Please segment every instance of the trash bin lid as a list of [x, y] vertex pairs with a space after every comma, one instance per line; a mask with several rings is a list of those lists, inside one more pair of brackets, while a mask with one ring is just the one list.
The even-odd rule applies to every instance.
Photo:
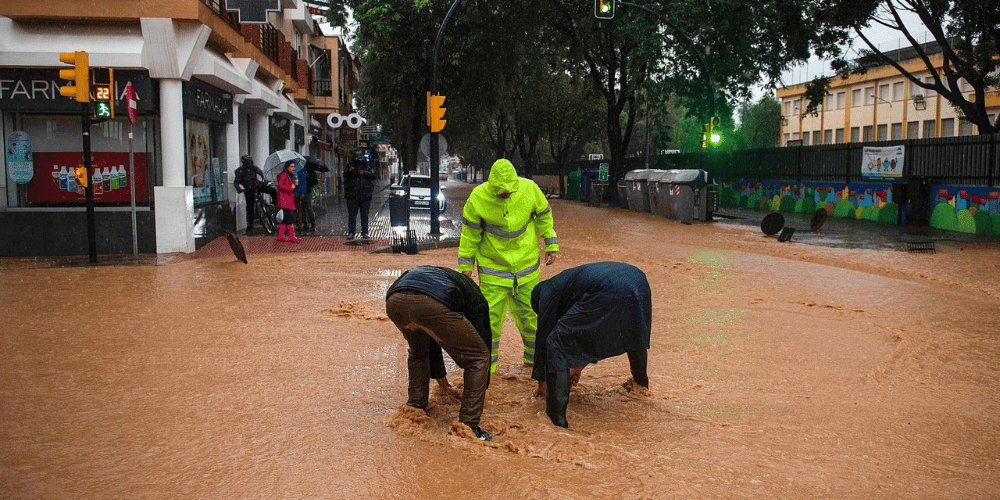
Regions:
[[[623, 179], [628, 180], [640, 180], [640, 175], [647, 175], [648, 169], [636, 169], [630, 171], [626, 173]], [[646, 179], [649, 177], [641, 177], [642, 179]]]
[[650, 183], [656, 183], [661, 181], [664, 177], [669, 175], [670, 171], [666, 170], [652, 170], [650, 174], [648, 179]]
[[674, 169], [666, 171], [668, 173], [659, 179], [659, 181], [664, 183], [681, 184], [704, 183], [704, 170], [692, 169]]

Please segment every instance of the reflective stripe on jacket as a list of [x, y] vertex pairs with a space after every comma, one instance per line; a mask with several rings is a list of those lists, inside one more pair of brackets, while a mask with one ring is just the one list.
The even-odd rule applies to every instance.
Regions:
[[[512, 286], [517, 282], [536, 277], [540, 266], [540, 250], [537, 242], [538, 234], [545, 238], [545, 251], [558, 251], [558, 239], [554, 230], [551, 209], [545, 196], [533, 181], [517, 177], [514, 167], [506, 160], [498, 160], [491, 170], [488, 182], [474, 188], [465, 205], [463, 212], [463, 225], [458, 257], [458, 271], [472, 271], [478, 263], [479, 281], [505, 286]], [[510, 198], [502, 199], [496, 195], [505, 192], [511, 192]]]

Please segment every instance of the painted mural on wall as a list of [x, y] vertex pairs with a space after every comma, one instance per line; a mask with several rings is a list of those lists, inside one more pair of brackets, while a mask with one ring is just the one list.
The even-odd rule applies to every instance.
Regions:
[[[900, 206], [894, 201], [890, 183], [795, 183], [755, 182], [726, 182], [721, 185], [719, 204], [723, 207], [739, 207], [774, 211], [810, 214], [821, 208], [834, 217], [864, 219], [887, 224], [898, 224], [900, 215]], [[972, 187], [934, 186], [932, 190], [930, 225], [939, 229], [971, 233], [1000, 235], [1000, 189], [993, 187]]]

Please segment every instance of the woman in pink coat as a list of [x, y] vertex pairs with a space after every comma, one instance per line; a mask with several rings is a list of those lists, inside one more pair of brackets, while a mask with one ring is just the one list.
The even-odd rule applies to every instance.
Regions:
[[[295, 201], [294, 192], [297, 186], [298, 182], [295, 170], [296, 166], [294, 161], [288, 161], [285, 165], [284, 171], [277, 176], [277, 207], [282, 213], [281, 222], [278, 227], [277, 241], [298, 243], [302, 240], [296, 237], [294, 230], [295, 212]], [[284, 236], [287, 230], [288, 237]]]

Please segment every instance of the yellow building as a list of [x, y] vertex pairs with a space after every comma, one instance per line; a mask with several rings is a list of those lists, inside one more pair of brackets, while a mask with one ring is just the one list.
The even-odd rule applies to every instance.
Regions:
[[[853, 75], [846, 79], [833, 77], [824, 102], [816, 115], [803, 113], [808, 103], [805, 96], [806, 83], [798, 84], [778, 89], [776, 94], [782, 109], [781, 146], [820, 145], [890, 140], [918, 139], [979, 134], [975, 126], [967, 120], [944, 98], [913, 83], [889, 64], [873, 69], [863, 75]], [[901, 67], [929, 83], [933, 78], [921, 59], [915, 57], [915, 49], [898, 50]], [[992, 123], [1000, 110], [1000, 91], [987, 92], [986, 104]], [[943, 57], [937, 44], [926, 44], [925, 50], [932, 53], [929, 57], [935, 68], [941, 68]], [[962, 91], [972, 95], [972, 88], [962, 80]]]

